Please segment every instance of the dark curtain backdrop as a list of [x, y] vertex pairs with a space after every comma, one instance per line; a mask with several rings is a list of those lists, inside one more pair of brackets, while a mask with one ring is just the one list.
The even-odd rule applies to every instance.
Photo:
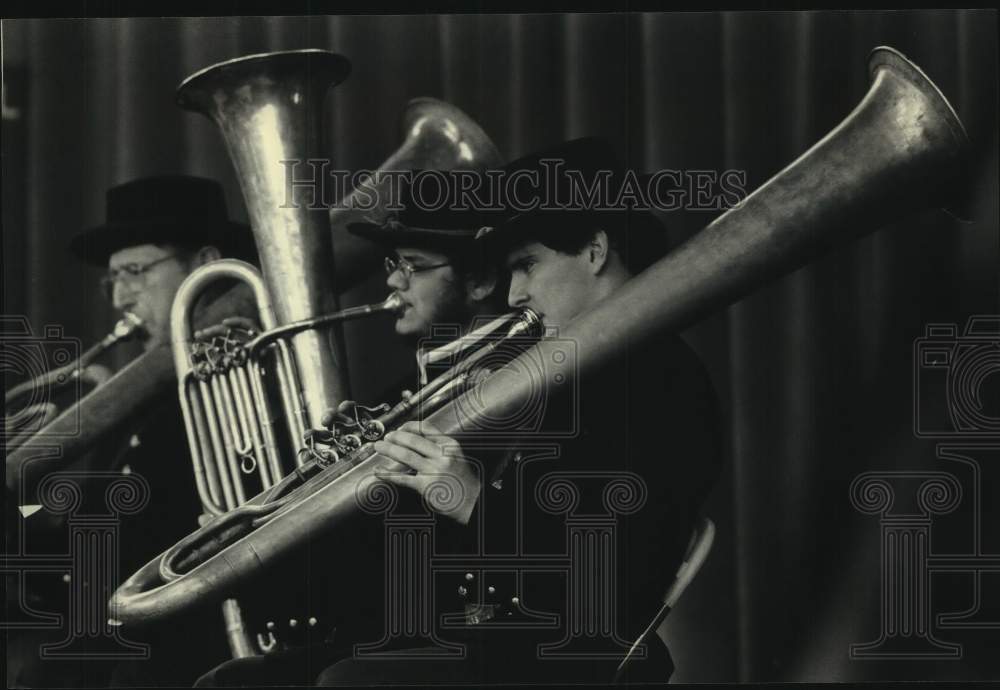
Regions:
[[[854, 511], [848, 497], [849, 482], [863, 470], [943, 468], [932, 443], [913, 434], [913, 344], [929, 322], [963, 323], [972, 314], [997, 313], [997, 15], [992, 12], [727, 13], [289, 18], [25, 20], [3, 22], [5, 96], [3, 201], [5, 314], [26, 314], [36, 331], [55, 323], [87, 344], [106, 332], [114, 317], [96, 289], [97, 272], [74, 263], [64, 251], [71, 234], [103, 219], [105, 188], [138, 176], [173, 171], [221, 179], [236, 215], [244, 214], [239, 189], [215, 125], [173, 105], [174, 88], [186, 75], [215, 62], [250, 53], [308, 47], [334, 49], [353, 60], [353, 75], [328, 100], [334, 164], [351, 169], [376, 166], [401, 143], [400, 114], [407, 99], [428, 94], [457, 104], [481, 124], [508, 159], [568, 138], [592, 134], [610, 136], [636, 169], [745, 170], [751, 190], [790, 162], [849, 113], [867, 90], [866, 55], [875, 45], [891, 44], [923, 67], [961, 114], [978, 153], [971, 188], [973, 223], [961, 225], [940, 211], [914, 215], [777, 282], [684, 334], [705, 359], [727, 410], [730, 454], [725, 475], [708, 508], [720, 531], [708, 564], [665, 627], [683, 681], [778, 681], [998, 677], [1000, 671], [990, 655], [968, 653], [960, 662], [850, 660], [849, 644], [874, 640], [879, 634], [879, 530], [877, 518]], [[354, 395], [364, 400], [401, 372], [406, 351], [389, 337], [386, 322], [357, 325], [348, 332]], [[665, 218], [679, 241], [710, 221], [717, 212], [687, 212]], [[348, 304], [379, 299], [385, 294], [380, 275], [345, 297]]]

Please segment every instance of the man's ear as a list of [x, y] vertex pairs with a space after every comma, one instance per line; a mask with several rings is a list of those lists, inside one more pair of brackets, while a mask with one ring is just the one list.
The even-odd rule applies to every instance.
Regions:
[[192, 266], [195, 268], [202, 266], [212, 261], [218, 260], [222, 258], [222, 255], [219, 249], [213, 245], [207, 245], [198, 249], [195, 253], [192, 259]]
[[610, 246], [610, 242], [607, 233], [601, 229], [597, 229], [594, 233], [586, 249], [592, 273], [596, 275], [604, 269], [608, 262]]
[[465, 282], [468, 299], [473, 302], [481, 302], [489, 298], [495, 290], [497, 285], [497, 273], [495, 269], [491, 269], [477, 276], [471, 276], [467, 278]]

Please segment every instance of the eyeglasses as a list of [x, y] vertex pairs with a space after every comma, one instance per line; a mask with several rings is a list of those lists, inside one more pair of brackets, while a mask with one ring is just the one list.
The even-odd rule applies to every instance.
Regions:
[[178, 253], [172, 253], [145, 264], [131, 263], [112, 268], [101, 278], [100, 285], [106, 296], [111, 297], [114, 286], [119, 280], [126, 280], [135, 285], [145, 282], [145, 274], [153, 267], [166, 261], [177, 257]]
[[407, 260], [398, 257], [386, 256], [384, 262], [384, 267], [388, 276], [399, 270], [408, 281], [413, 274], [423, 272], [450, 265], [450, 263], [446, 262], [428, 266], [415, 266]]

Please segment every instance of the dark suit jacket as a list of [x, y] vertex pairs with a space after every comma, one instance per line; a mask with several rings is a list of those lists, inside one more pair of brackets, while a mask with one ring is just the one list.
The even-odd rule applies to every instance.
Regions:
[[[446, 640], [490, 639], [483, 649], [533, 652], [535, 644], [560, 641], [573, 619], [573, 605], [585, 619], [595, 605], [609, 607], [598, 623], [610, 627], [619, 640], [634, 640], [655, 615], [680, 563], [703, 504], [719, 475], [723, 450], [722, 425], [718, 401], [704, 367], [688, 345], [677, 336], [666, 335], [631, 349], [601, 369], [578, 380], [576, 392], [548, 399], [538, 433], [525, 435], [514, 447], [485, 449], [463, 441], [463, 453], [483, 466], [483, 491], [467, 526], [438, 514], [433, 535], [433, 601], [429, 603], [435, 634]], [[344, 564], [358, 576], [337, 589], [350, 592], [354, 619], [364, 621], [358, 640], [373, 641], [387, 630], [385, 600], [394, 566], [385, 562], [385, 522], [367, 516], [343, 542], [352, 555]], [[613, 541], [600, 557], [608, 562], [571, 564], [570, 527], [607, 535]], [[402, 491], [393, 518], [428, 515], [409, 492]], [[572, 510], [560, 510], [560, 503], [570, 493], [577, 494]], [[569, 585], [575, 576], [585, 583], [574, 592]], [[606, 588], [610, 595], [593, 594]]]
[[[723, 453], [722, 422], [717, 398], [703, 365], [684, 340], [669, 334], [632, 348], [600, 370], [580, 378], [575, 389], [549, 401], [539, 433], [525, 437], [515, 452], [506, 454], [499, 466], [491, 468], [469, 527], [462, 529], [441, 519], [438, 524], [452, 537], [438, 542], [463, 543], [462, 550], [473, 551], [475, 542], [485, 542], [485, 553], [515, 554], [528, 565], [543, 563], [546, 556], [571, 556], [570, 525], [576, 525], [576, 536], [604, 534], [612, 541], [600, 552], [614, 561], [610, 567], [597, 563], [573, 563], [569, 574], [516, 575], [498, 569], [456, 573], [440, 582], [439, 593], [447, 609], [457, 611], [481, 603], [495, 620], [537, 619], [542, 612], [559, 614], [563, 626], [572, 618], [568, 608], [598, 606], [601, 596], [586, 588], [613, 587], [609, 616], [602, 616], [622, 638], [635, 639], [656, 613], [682, 559], [703, 503], [718, 477]], [[569, 599], [571, 577], [580, 578], [576, 601]], [[554, 435], [572, 430], [576, 432], [568, 438]]]

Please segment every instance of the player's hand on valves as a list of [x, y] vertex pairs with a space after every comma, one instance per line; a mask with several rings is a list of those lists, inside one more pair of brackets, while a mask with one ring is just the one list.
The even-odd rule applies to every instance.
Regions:
[[384, 439], [375, 443], [374, 448], [378, 453], [403, 465], [411, 471], [394, 471], [377, 469], [374, 474], [380, 479], [395, 485], [412, 489], [420, 493], [431, 510], [445, 515], [463, 524], [467, 524], [480, 493], [481, 485], [479, 469], [475, 463], [465, 458], [457, 441], [441, 432], [427, 422], [407, 422], [395, 430], [387, 433]]

